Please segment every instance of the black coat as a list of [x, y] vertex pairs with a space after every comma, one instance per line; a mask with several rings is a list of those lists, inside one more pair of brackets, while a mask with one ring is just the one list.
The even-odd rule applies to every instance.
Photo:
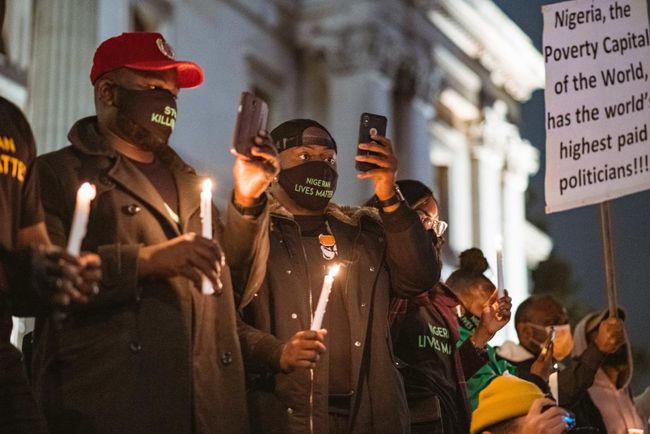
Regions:
[[[248, 431], [245, 397], [243, 364], [236, 329], [236, 314], [229, 271], [223, 273], [224, 290], [218, 295], [204, 296], [185, 278], [139, 280], [137, 276], [139, 246], [161, 243], [187, 232], [200, 233], [199, 203], [200, 179], [170, 148], [157, 155], [170, 169], [175, 179], [179, 201], [180, 229], [165, 212], [162, 199], [153, 185], [131, 162], [105, 145], [97, 129], [96, 118], [86, 118], [74, 125], [69, 136], [73, 145], [38, 158], [48, 230], [54, 244], [65, 246], [71, 223], [77, 187], [87, 179], [97, 186], [97, 195], [92, 204], [87, 234], [81, 250], [99, 253], [102, 260], [103, 277], [99, 295], [89, 304], [71, 312], [59, 332], [49, 315], [37, 318], [33, 367], [35, 391], [53, 432], [78, 433], [239, 433]], [[217, 214], [213, 207], [215, 235], [223, 241]]]
[[[399, 433], [409, 431], [409, 415], [402, 381], [393, 357], [387, 316], [391, 293], [406, 296], [417, 294], [437, 283], [440, 273], [440, 262], [433, 250], [431, 237], [425, 232], [416, 214], [406, 206], [401, 206], [396, 212], [379, 216], [376, 211], [365, 208], [342, 209], [330, 203], [327, 211], [328, 221], [336, 240], [340, 259], [349, 261], [344, 273], [336, 277], [345, 282], [346, 304], [351, 334], [350, 339], [351, 366], [353, 390], [349, 432], [362, 433]], [[260, 251], [268, 253], [268, 263], [261, 279], [250, 279], [261, 283], [256, 287], [249, 285], [242, 295], [240, 306], [250, 327], [242, 334], [242, 350], [249, 365], [248, 382], [250, 411], [254, 432], [296, 433], [328, 433], [328, 358], [326, 352], [315, 370], [297, 369], [288, 374], [279, 372], [279, 356], [284, 342], [297, 332], [310, 328], [312, 307], [309, 301], [307, 266], [299, 228], [289, 213], [276, 202], [271, 202], [271, 231], [265, 249], [260, 242]]]

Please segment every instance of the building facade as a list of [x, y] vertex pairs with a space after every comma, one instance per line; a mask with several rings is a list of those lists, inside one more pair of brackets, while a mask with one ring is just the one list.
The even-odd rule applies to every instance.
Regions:
[[[14, 0], [9, 0], [0, 53], [0, 93], [22, 107], [32, 123], [40, 154], [66, 146], [67, 131], [76, 119], [94, 114], [92, 87], [88, 78], [94, 50], [100, 41], [128, 30], [161, 31], [175, 49], [178, 58], [196, 61], [205, 69], [205, 83], [197, 89], [184, 90], [179, 98], [177, 127], [170, 142], [199, 173], [217, 181], [216, 201], [223, 206], [230, 197], [232, 157], [228, 154], [240, 91], [252, 90], [270, 102], [269, 128], [293, 117], [312, 117], [328, 127], [338, 142], [339, 187], [334, 200], [341, 203], [360, 204], [372, 194], [370, 183], [355, 179], [354, 163], [359, 117], [362, 112], [385, 114], [389, 120], [388, 135], [393, 139], [400, 162], [399, 177], [419, 179], [432, 187], [441, 202], [443, 219], [450, 221], [443, 276], [456, 266], [459, 252], [473, 246], [482, 248], [494, 268], [497, 237], [502, 234], [506, 283], [517, 305], [529, 294], [529, 271], [550, 254], [551, 240], [526, 220], [525, 194], [530, 177], [539, 169], [539, 152], [518, 133], [520, 105], [545, 84], [542, 58], [528, 39], [490, 0]], [[28, 324], [22, 321], [13, 338], [17, 343]], [[510, 328], [499, 339], [513, 334]]]

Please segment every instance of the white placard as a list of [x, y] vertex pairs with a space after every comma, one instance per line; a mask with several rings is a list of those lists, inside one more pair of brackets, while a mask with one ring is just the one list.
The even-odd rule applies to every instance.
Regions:
[[650, 142], [648, 137], [650, 126], [650, 36], [646, 0], [576, 0], [543, 6], [542, 10], [544, 18], [543, 53], [546, 69], [545, 103], [546, 147], [546, 171], [545, 182], [546, 212], [554, 212], [597, 203], [650, 188]]

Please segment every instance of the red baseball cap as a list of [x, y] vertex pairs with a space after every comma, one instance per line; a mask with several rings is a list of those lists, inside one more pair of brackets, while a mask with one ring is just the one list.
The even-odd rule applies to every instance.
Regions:
[[97, 47], [94, 55], [90, 78], [93, 85], [105, 73], [123, 67], [146, 71], [161, 71], [175, 68], [177, 72], [177, 84], [179, 88], [189, 88], [199, 86], [203, 81], [203, 71], [199, 65], [192, 62], [175, 60], [175, 54], [172, 48], [159, 33], [141, 32], [129, 32], [106, 40]]

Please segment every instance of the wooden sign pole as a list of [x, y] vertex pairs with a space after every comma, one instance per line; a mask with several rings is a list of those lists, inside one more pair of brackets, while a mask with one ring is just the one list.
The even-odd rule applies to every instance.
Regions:
[[601, 228], [601, 232], [603, 244], [603, 254], [605, 270], [605, 279], [609, 313], [609, 318], [616, 318], [618, 313], [617, 290], [614, 259], [614, 250], [612, 236], [609, 201], [600, 202]]

